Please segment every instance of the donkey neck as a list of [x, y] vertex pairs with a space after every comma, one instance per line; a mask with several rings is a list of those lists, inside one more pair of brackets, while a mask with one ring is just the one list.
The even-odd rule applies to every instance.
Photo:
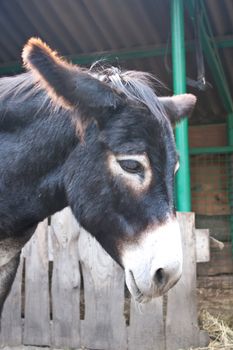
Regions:
[[5, 99], [0, 110], [0, 161], [1, 165], [0, 170], [0, 239], [10, 235], [21, 235], [24, 230], [36, 224], [44, 218], [65, 207], [67, 203], [63, 185], [62, 170], [64, 164], [73, 150], [77, 145], [79, 141], [76, 135], [71, 113], [61, 109], [49, 113], [49, 108], [43, 107], [43, 99], [38, 95], [23, 105], [17, 97], [14, 100], [14, 113]]

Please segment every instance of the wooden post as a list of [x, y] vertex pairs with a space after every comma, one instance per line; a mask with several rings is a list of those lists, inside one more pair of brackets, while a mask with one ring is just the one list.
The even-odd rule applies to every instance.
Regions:
[[52, 216], [51, 223], [52, 253], [53, 257], [52, 289], [51, 291], [52, 297], [52, 345], [56, 347], [69, 347], [76, 348], [80, 346], [80, 311], [79, 307], [80, 303], [80, 283], [79, 260], [78, 240], [80, 227], [68, 207], [59, 213]]
[[182, 236], [183, 248], [183, 272], [180, 280], [175, 287], [172, 288], [168, 293], [166, 321], [166, 350], [176, 350], [181, 348], [198, 347], [205, 339], [202, 332], [200, 332], [198, 325], [197, 305], [196, 282], [196, 243], [194, 221], [194, 213], [177, 213]]
[[82, 345], [88, 348], [114, 350], [127, 350], [125, 319], [123, 315], [124, 303], [124, 275], [122, 270], [100, 246], [98, 242], [93, 238], [86, 231], [82, 230], [80, 235], [79, 246], [80, 256], [82, 267], [84, 283], [85, 313], [85, 317], [82, 323]]
[[49, 304], [49, 294], [48, 271], [48, 252], [47, 235], [48, 227], [47, 220], [46, 220], [39, 224], [35, 233], [25, 251], [26, 262], [25, 269], [25, 317], [24, 330], [23, 343], [30, 345], [50, 345], [50, 327]]
[[19, 265], [15, 280], [14, 281], [9, 296], [8, 296], [4, 305], [1, 319], [1, 323], [0, 342], [1, 346], [19, 346], [22, 342], [22, 325], [23, 327], [21, 315], [22, 305], [21, 303], [22, 299], [21, 295], [22, 283], [23, 258], [21, 254], [20, 266]]

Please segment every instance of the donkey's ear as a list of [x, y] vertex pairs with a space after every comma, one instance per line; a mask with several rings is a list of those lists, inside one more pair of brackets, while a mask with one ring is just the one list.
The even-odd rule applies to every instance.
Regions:
[[93, 116], [93, 109], [98, 108], [117, 108], [122, 99], [107, 85], [101, 82], [82, 70], [78, 67], [71, 64], [62, 59], [38, 38], [31, 38], [25, 46], [22, 55], [24, 64], [27, 69], [31, 70], [42, 87], [46, 89], [51, 98], [56, 101], [57, 99], [64, 107], [74, 108], [78, 107], [85, 111], [92, 110], [91, 115]]
[[179, 95], [175, 95], [171, 97], [160, 97], [159, 99], [163, 106], [166, 112], [168, 118], [170, 119], [171, 123], [175, 123], [185, 117], [189, 117], [190, 116], [195, 105], [197, 100], [195, 96], [191, 94], [183, 94]]

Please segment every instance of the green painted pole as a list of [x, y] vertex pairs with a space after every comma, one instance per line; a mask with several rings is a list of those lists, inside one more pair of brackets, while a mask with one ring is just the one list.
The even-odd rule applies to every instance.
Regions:
[[[185, 53], [184, 30], [184, 7], [183, 0], [171, 0], [171, 21], [172, 43], [172, 54], [173, 76], [173, 84], [174, 94], [186, 93], [186, 74]], [[191, 211], [191, 200], [190, 179], [189, 156], [188, 133], [188, 120], [184, 118], [177, 126], [175, 132], [177, 148], [180, 156], [180, 167], [176, 177], [176, 206], [178, 211], [186, 212]]]
[[[232, 256], [233, 254], [233, 163], [233, 156], [231, 155], [229, 159], [229, 191], [230, 211], [230, 220], [231, 234], [232, 252]], [[228, 126], [227, 130], [228, 132], [228, 143], [229, 147], [233, 146], [233, 112], [232, 112], [228, 114], [227, 122]]]
[[228, 126], [227, 124], [228, 140], [228, 144], [229, 146], [233, 146], [233, 110], [232, 112], [228, 114], [227, 122]]

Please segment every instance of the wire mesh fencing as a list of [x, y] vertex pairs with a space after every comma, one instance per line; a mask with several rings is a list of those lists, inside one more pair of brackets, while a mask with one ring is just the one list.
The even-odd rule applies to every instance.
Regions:
[[[232, 295], [233, 259], [232, 240], [233, 232], [233, 153], [229, 153], [229, 148], [223, 146], [222, 149], [225, 148], [225, 153], [214, 153], [210, 154], [206, 153], [191, 155], [190, 163], [191, 167], [191, 180], [192, 202], [193, 211], [196, 213], [196, 228], [208, 228], [211, 236], [224, 243], [223, 245], [210, 239], [210, 260], [206, 263], [197, 264], [197, 280], [198, 282], [197, 295], [199, 302], [199, 310], [207, 310], [212, 314], [225, 319], [232, 320], [233, 293]], [[195, 152], [202, 151], [196, 147]], [[214, 150], [217, 151], [217, 145]], [[212, 151], [209, 147], [209, 152]]]
[[222, 153], [212, 154], [207, 153], [203, 154], [191, 155], [190, 161], [191, 173], [192, 210], [196, 213], [196, 225], [200, 228], [209, 228], [212, 236], [224, 242], [230, 241], [233, 234], [233, 154]]

